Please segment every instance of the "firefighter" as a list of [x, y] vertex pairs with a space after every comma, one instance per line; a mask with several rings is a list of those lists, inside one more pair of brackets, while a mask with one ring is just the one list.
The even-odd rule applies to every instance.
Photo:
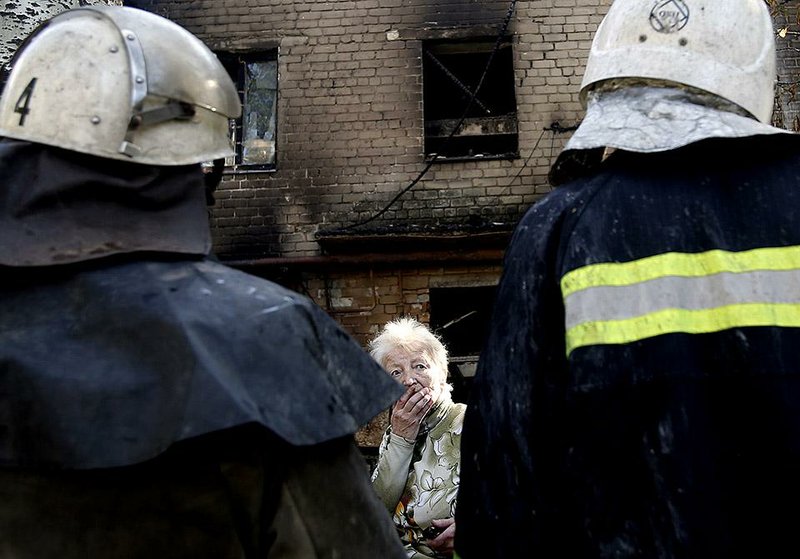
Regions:
[[616, 0], [595, 32], [580, 92], [587, 114], [551, 170], [552, 180], [565, 182], [529, 210], [518, 225], [506, 255], [489, 336], [481, 358], [464, 424], [455, 552], [463, 559], [494, 557], [644, 558], [782, 556], [795, 547], [800, 495], [800, 217], [800, 147], [797, 136], [770, 126], [775, 80], [775, 45], [771, 19], [763, 0]]
[[124, 7], [86, 7], [63, 12], [39, 27], [18, 51], [0, 103], [0, 502], [0, 558], [121, 558], [404, 557], [389, 517], [371, 489], [365, 464], [353, 442], [354, 431], [403, 393], [371, 358], [311, 301], [277, 285], [224, 266], [210, 257], [205, 184], [201, 164], [231, 155], [227, 124], [241, 112], [237, 90], [212, 52], [186, 30], [154, 14]]

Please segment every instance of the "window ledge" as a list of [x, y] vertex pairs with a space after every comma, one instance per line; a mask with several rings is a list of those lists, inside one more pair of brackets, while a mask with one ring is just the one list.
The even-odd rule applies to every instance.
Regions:
[[260, 168], [256, 169], [252, 168], [236, 167], [226, 167], [223, 172], [223, 175], [255, 174], [268, 173], [273, 173], [277, 171], [276, 167], [268, 168]]

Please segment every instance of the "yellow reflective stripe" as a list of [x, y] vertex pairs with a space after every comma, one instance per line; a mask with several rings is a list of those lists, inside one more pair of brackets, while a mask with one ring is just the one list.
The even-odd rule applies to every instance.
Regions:
[[698, 334], [716, 332], [735, 327], [764, 326], [800, 327], [800, 304], [781, 304], [743, 303], [734, 305], [698, 310], [676, 309], [667, 309], [632, 318], [621, 320], [599, 321], [582, 323], [568, 330], [566, 335], [567, 355], [579, 347], [600, 344], [624, 344], [667, 333], [680, 333]]
[[564, 275], [561, 281], [562, 294], [565, 298], [572, 293], [592, 287], [603, 286], [625, 286], [665, 276], [678, 276], [693, 277], [710, 275], [725, 272], [743, 272], [759, 270], [772, 270], [776, 271], [800, 268], [800, 246], [760, 248], [739, 252], [732, 252], [721, 250], [714, 250], [698, 253], [665, 253], [629, 262], [619, 263], [603, 263], [591, 265], [576, 269]]

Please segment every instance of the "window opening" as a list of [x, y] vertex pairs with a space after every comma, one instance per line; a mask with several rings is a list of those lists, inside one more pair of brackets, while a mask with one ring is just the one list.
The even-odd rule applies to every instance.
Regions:
[[[449, 159], [506, 158], [518, 158], [518, 140], [512, 45], [510, 38], [503, 39], [498, 44], [494, 37], [476, 40], [430, 41], [423, 43], [423, 95], [425, 130], [425, 158]], [[498, 48], [484, 81], [459, 129], [453, 133], [466, 109], [494, 48], [497, 43]]]
[[226, 166], [237, 170], [270, 170], [276, 167], [277, 77], [277, 50], [257, 53], [220, 54], [219, 57], [236, 83], [242, 105], [242, 117], [231, 122], [230, 132], [236, 155], [225, 160]]
[[479, 287], [453, 287], [431, 288], [429, 292], [430, 326], [435, 333], [440, 336], [448, 350], [450, 382], [453, 386], [453, 400], [466, 403], [479, 357], [487, 336], [496, 292], [496, 286], [481, 286]]

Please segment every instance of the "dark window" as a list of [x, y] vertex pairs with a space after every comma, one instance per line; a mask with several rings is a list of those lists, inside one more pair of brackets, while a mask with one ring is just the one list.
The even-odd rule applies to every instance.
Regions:
[[226, 160], [226, 166], [241, 170], [270, 170], [275, 168], [276, 162], [277, 78], [277, 50], [234, 54], [218, 54], [237, 86], [242, 103], [242, 116], [231, 123], [231, 136], [236, 149], [235, 157]]
[[[423, 93], [425, 132], [425, 154], [428, 159], [433, 157], [449, 159], [496, 158], [512, 158], [518, 156], [518, 143], [512, 48], [510, 39], [504, 39], [498, 44], [495, 38], [486, 40], [430, 41], [423, 43]], [[482, 84], [470, 105], [470, 99], [491, 57], [491, 61]]]
[[453, 399], [458, 402], [466, 402], [476, 366], [488, 332], [496, 290], [496, 286], [482, 286], [480, 287], [459, 287], [431, 288], [429, 293], [430, 299], [430, 327], [443, 341], [448, 350], [450, 381], [454, 388]]

